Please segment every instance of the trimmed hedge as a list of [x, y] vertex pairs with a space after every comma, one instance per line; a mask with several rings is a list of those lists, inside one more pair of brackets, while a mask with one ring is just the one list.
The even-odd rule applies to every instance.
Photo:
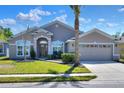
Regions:
[[33, 47], [31, 47], [30, 54], [31, 58], [34, 59], [35, 59], [36, 55]]
[[47, 57], [49, 60], [56, 59], [61, 59], [61, 56], [62, 52], [60, 51], [56, 52], [58, 51], [54, 51], [53, 54], [47, 56]]
[[73, 53], [64, 53], [60, 56], [62, 57], [62, 61], [65, 63], [74, 63], [75, 61], [75, 54]]

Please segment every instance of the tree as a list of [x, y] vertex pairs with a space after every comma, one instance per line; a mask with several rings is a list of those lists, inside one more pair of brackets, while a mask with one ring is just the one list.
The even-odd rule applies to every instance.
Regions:
[[115, 38], [119, 38], [121, 33], [122, 32], [116, 32], [115, 34]]
[[123, 31], [122, 36], [124, 36], [124, 32]]
[[12, 37], [13, 35], [13, 34], [10, 28], [4, 28], [4, 35], [8, 38]]
[[0, 40], [7, 41], [8, 41], [9, 38], [13, 36], [13, 34], [10, 28], [3, 28], [1, 25], [0, 27]]
[[1, 40], [5, 42], [7, 41], [7, 38], [4, 34], [4, 30], [0, 29], [0, 40]]
[[75, 62], [74, 66], [79, 66], [80, 65], [80, 61], [79, 50], [79, 21], [80, 11], [80, 7], [82, 6], [76, 5], [70, 5], [70, 6], [74, 13], [75, 17], [74, 25], [75, 33]]

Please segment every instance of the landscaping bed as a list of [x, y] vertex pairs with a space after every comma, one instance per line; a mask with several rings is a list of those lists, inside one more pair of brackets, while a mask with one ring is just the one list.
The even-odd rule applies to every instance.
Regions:
[[88, 81], [92, 79], [96, 78], [96, 76], [73, 76], [71, 77], [0, 77], [0, 83], [14, 83], [29, 82], [56, 82], [71, 81]]

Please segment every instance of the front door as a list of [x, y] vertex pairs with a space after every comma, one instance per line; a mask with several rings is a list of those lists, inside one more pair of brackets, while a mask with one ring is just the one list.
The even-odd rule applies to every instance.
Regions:
[[46, 57], [47, 55], [48, 49], [48, 45], [46, 44], [41, 44], [40, 49], [40, 57]]

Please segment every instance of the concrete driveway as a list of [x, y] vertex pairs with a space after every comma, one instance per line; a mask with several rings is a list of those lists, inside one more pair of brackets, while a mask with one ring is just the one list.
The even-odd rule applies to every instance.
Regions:
[[81, 63], [85, 66], [95, 74], [98, 76], [97, 78], [91, 81], [91, 82], [95, 81], [99, 81], [102, 82], [103, 80], [103, 82], [107, 81], [118, 82], [124, 81], [124, 64], [112, 61], [82, 61]]

